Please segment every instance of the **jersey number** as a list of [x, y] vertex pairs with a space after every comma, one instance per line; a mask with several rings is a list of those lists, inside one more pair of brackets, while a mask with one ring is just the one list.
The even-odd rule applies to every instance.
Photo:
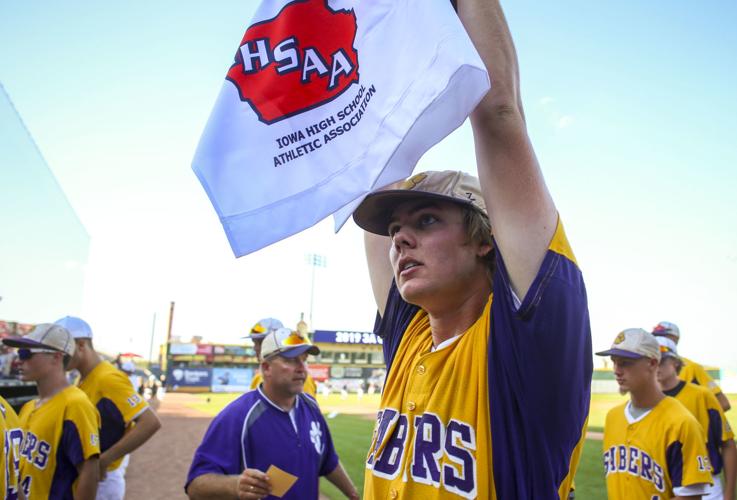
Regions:
[[31, 476], [27, 476], [21, 481], [21, 486], [26, 497], [26, 498], [30, 498], [30, 495], [32, 478]]

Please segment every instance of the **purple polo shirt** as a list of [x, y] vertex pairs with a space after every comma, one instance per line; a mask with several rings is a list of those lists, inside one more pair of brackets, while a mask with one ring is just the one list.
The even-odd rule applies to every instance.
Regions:
[[319, 494], [319, 476], [326, 475], [333, 471], [338, 464], [338, 457], [334, 449], [328, 427], [315, 400], [304, 393], [298, 395], [293, 412], [297, 432], [289, 414], [272, 403], [259, 388], [244, 394], [224, 408], [211, 423], [200, 445], [196, 451], [188, 475], [185, 490], [194, 478], [204, 474], [239, 475], [247, 468], [254, 468], [265, 472], [272, 464], [299, 478], [282, 499], [317, 499]]

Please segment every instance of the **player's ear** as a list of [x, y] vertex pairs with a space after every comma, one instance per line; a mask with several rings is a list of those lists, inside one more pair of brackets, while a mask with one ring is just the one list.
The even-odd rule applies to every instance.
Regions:
[[480, 244], [477, 250], [477, 257], [482, 258], [486, 257], [492, 250], [493, 249], [493, 245], [484, 243]]

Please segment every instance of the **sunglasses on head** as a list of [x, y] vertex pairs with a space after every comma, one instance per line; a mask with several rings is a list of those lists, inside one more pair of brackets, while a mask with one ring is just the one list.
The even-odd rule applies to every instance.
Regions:
[[22, 361], [28, 360], [32, 358], [34, 354], [43, 353], [52, 353], [59, 352], [54, 350], [46, 349], [39, 349], [20, 348], [18, 351], [18, 358]]

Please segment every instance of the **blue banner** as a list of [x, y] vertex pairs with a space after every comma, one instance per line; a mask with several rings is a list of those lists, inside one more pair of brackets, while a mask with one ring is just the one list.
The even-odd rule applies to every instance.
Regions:
[[253, 368], [239, 368], [217, 367], [212, 369], [212, 392], [245, 392], [249, 390], [251, 382], [253, 378]]
[[212, 369], [205, 367], [200, 368], [180, 367], [170, 367], [167, 374], [167, 381], [169, 385], [176, 387], [176, 386], [185, 387], [210, 387], [212, 382]]
[[313, 340], [316, 343], [354, 344], [365, 345], [379, 345], [383, 344], [383, 340], [372, 332], [340, 331], [315, 330]]

